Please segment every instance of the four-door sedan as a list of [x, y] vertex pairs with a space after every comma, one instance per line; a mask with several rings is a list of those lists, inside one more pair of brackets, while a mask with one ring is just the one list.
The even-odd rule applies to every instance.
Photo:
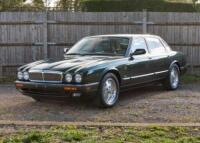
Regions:
[[102, 35], [98, 36], [86, 37], [81, 40], [65, 53], [63, 60], [59, 61], [51, 60], [51, 59], [34, 62], [21, 67], [18, 70], [18, 79], [15, 83], [17, 89], [25, 95], [29, 96], [38, 101], [42, 98], [79, 97], [84, 97], [93, 96], [99, 105], [105, 107], [110, 107], [116, 105], [120, 91], [126, 90], [132, 87], [140, 86], [148, 83], [159, 82], [163, 84], [168, 90], [174, 90], [178, 88], [180, 81], [180, 77], [186, 70], [186, 61], [185, 57], [182, 53], [171, 50], [168, 44], [164, 40], [157, 36], [151, 35]]

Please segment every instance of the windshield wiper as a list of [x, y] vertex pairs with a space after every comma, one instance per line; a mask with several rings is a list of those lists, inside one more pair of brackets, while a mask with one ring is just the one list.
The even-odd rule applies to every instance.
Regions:
[[93, 55], [108, 56], [121, 56], [121, 55], [110, 53], [82, 53], [84, 54], [76, 53], [70, 53], [68, 54], [64, 54], [67, 55], [78, 55], [82, 56]]
[[79, 53], [67, 53], [69, 54], [64, 54], [67, 55], [83, 55]]
[[116, 54], [108, 53], [85, 53], [87, 54], [82, 54], [83, 56], [88, 55], [101, 55], [114, 56], [118, 56]]

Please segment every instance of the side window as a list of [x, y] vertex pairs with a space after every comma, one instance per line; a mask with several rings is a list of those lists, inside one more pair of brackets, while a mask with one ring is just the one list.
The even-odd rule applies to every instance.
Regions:
[[155, 54], [160, 53], [165, 53], [166, 52], [165, 48], [162, 44], [159, 39], [155, 38], [146, 38], [147, 42], [149, 48], [151, 53]]
[[145, 41], [144, 38], [135, 38], [137, 39], [133, 39], [133, 43], [132, 44], [130, 53], [132, 53], [136, 51], [138, 49], [144, 49], [146, 52], [147, 54], [147, 46]]

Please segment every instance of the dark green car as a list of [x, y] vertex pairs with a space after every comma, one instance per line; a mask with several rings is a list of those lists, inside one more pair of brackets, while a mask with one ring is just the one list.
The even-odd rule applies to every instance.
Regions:
[[178, 88], [180, 80], [180, 75], [186, 72], [186, 58], [181, 52], [172, 51], [166, 42], [158, 36], [150, 35], [102, 35], [100, 36], [93, 36], [84, 38], [76, 44], [69, 50], [65, 52], [64, 59], [60, 61], [50, 60], [43, 60], [28, 64], [19, 68], [18, 71], [18, 79], [15, 83], [17, 89], [25, 95], [30, 96], [36, 100], [39, 100], [48, 98], [83, 97], [87, 97], [92, 96], [100, 106], [110, 107], [116, 104], [120, 91], [126, 90], [131, 88], [149, 83], [160, 82], [169, 90], [174, 90]]

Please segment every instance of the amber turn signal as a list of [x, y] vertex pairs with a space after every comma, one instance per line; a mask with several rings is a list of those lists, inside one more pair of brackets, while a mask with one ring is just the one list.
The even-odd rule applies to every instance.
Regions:
[[75, 87], [64, 87], [64, 90], [69, 91], [76, 91], [78, 89]]
[[16, 88], [22, 88], [23, 86], [24, 85], [20, 83], [16, 83]]

